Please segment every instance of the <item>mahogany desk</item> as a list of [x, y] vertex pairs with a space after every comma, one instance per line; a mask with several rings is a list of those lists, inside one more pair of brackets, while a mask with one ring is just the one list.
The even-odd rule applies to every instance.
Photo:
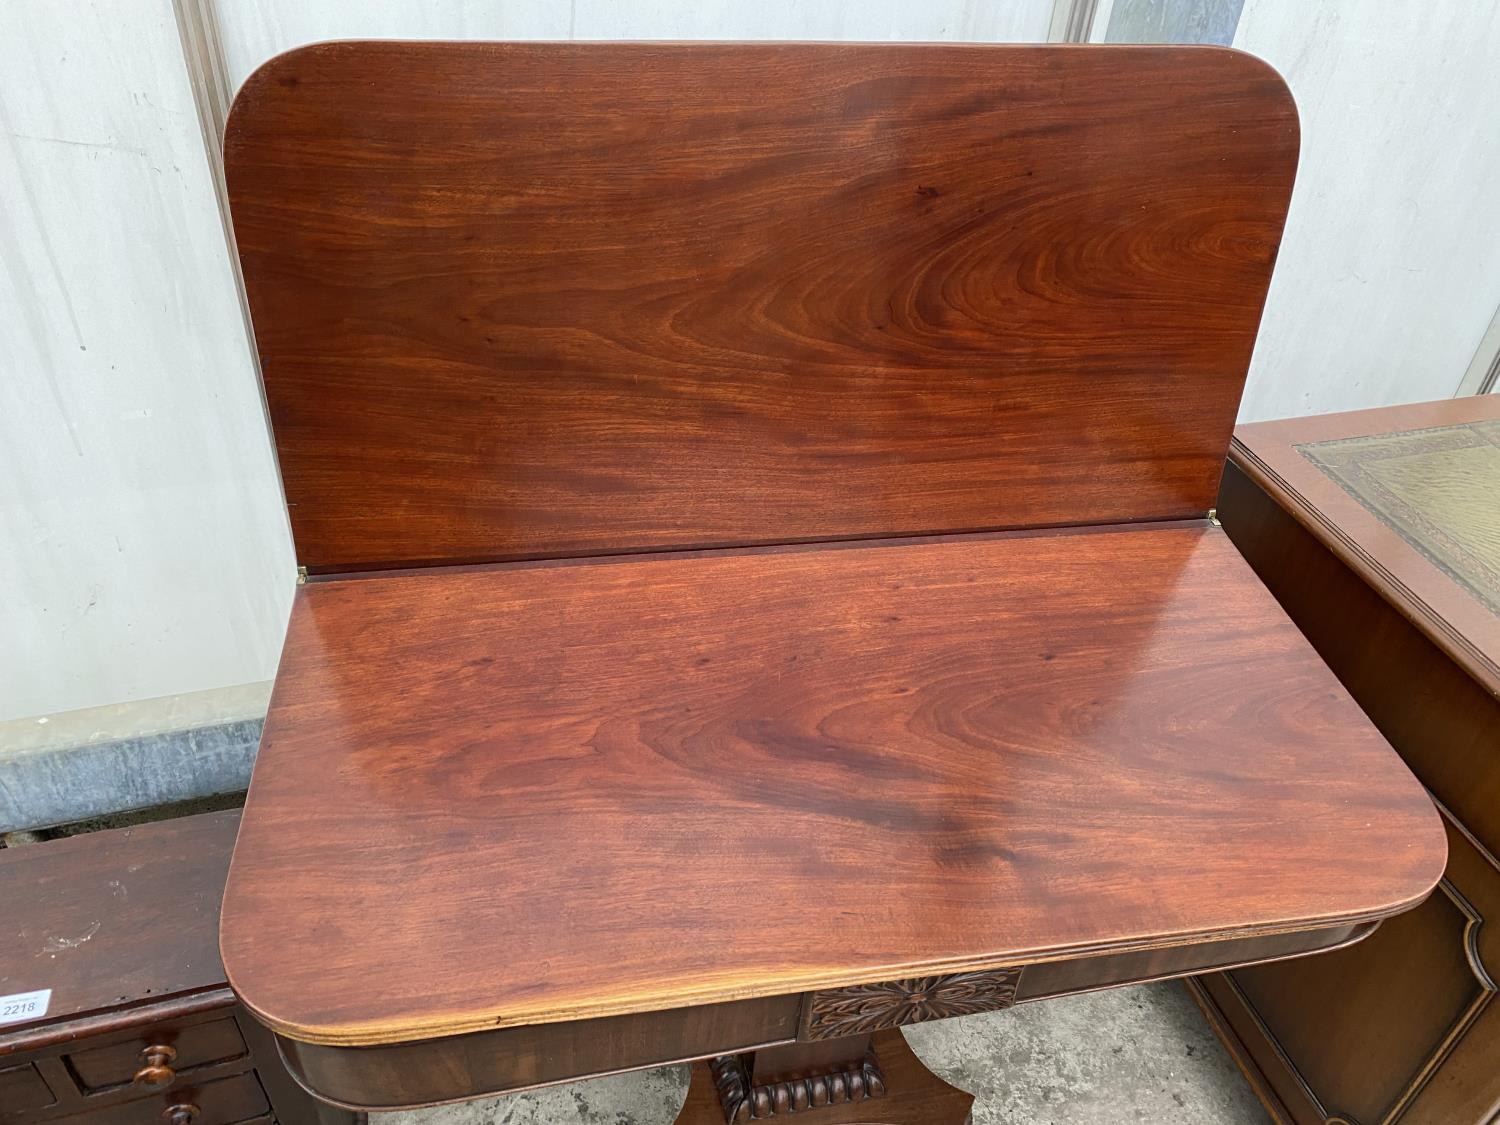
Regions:
[[221, 947], [231, 983], [314, 1093], [359, 1108], [429, 1103], [698, 1058], [684, 1123], [803, 1113], [823, 1122], [960, 1122], [973, 1099], [925, 1073], [894, 1029], [908, 1022], [1342, 946], [1426, 898], [1443, 868], [1444, 834], [1426, 795], [1208, 518], [1292, 187], [1296, 112], [1278, 76], [1251, 58], [1222, 50], [832, 45], [340, 44], [298, 50], [258, 70], [238, 96], [225, 141], [230, 196], [299, 559], [305, 568], [225, 895]]
[[1360, 946], [1306, 966], [1289, 963], [1200, 978], [1194, 990], [1278, 1120], [1306, 1125], [1332, 1120], [1374, 1125], [1488, 1125], [1500, 1116], [1500, 803], [1500, 394], [1244, 426], [1237, 432], [1220, 499], [1224, 529], [1351, 694], [1438, 800], [1449, 836], [1449, 861], [1438, 893]]

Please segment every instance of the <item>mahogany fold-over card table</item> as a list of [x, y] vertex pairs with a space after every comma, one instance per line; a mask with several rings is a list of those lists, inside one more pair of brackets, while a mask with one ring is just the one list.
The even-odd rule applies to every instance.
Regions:
[[329, 43], [275, 58], [251, 78], [235, 103], [224, 145], [231, 205], [297, 551], [304, 569], [223, 904], [221, 950], [232, 988], [279, 1039], [290, 1069], [317, 1096], [358, 1109], [434, 1103], [697, 1059], [683, 1123], [771, 1119], [959, 1125], [973, 1099], [925, 1072], [900, 1035], [902, 1024], [1340, 947], [1426, 898], [1444, 869], [1445, 837], [1432, 803], [1209, 517], [1283, 223], [1297, 156], [1296, 112], [1279, 77], [1253, 58], [1217, 49], [970, 46]]

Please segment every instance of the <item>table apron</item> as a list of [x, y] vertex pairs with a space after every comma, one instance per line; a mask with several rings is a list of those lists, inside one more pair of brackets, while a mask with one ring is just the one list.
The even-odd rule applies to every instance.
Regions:
[[[312, 1094], [334, 1104], [361, 1110], [397, 1109], [452, 1102], [827, 1037], [832, 1034], [861, 1033], [1060, 996], [1199, 973], [1340, 948], [1366, 937], [1380, 924], [1375, 921], [1273, 935], [1219, 940], [1152, 950], [1103, 954], [1018, 967], [908, 979], [879, 986], [856, 986], [593, 1019], [514, 1027], [427, 1040], [364, 1047], [312, 1044], [276, 1036], [289, 1072]], [[857, 1023], [829, 1023], [829, 1012], [852, 1010], [849, 997], [886, 997], [859, 1003]]]

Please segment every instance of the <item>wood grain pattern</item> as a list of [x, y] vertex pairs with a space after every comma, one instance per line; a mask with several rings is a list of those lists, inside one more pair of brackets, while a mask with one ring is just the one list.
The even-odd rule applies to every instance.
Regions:
[[[1279, 1121], [1319, 1125], [1338, 1113], [1357, 1121], [1444, 1125], [1490, 1122], [1500, 1110], [1500, 1007], [1494, 1001], [1500, 953], [1494, 922], [1500, 895], [1500, 700], [1493, 689], [1496, 617], [1297, 450], [1299, 445], [1500, 419], [1500, 400], [1464, 399], [1241, 427], [1218, 505], [1225, 530], [1266, 585], [1377, 727], [1444, 807], [1451, 842], [1443, 888], [1417, 909], [1385, 924], [1369, 941], [1306, 965], [1288, 963], [1202, 978], [1198, 996]], [[1481, 480], [1456, 478], [1440, 484], [1481, 503], [1495, 495]]]
[[[1215, 528], [1195, 527], [988, 536], [960, 541], [491, 568], [309, 584], [300, 589], [226, 894], [220, 947], [237, 994], [278, 1032], [313, 1043], [366, 1044], [1299, 929], [1383, 916], [1420, 902], [1443, 866], [1442, 834], [1428, 799]], [[285, 950], [317, 946], [318, 959], [287, 959]]]
[[[295, 1071], [360, 1106], [442, 1100], [680, 1057], [715, 1055], [732, 1117], [800, 1109], [837, 1092], [816, 1075], [862, 1067], [864, 1041], [818, 1035], [1350, 942], [1428, 894], [1445, 850], [1431, 805], [1216, 529], [1194, 519], [1210, 505], [1284, 215], [1296, 150], [1295, 114], [1279, 78], [1243, 55], [1195, 50], [791, 45], [328, 44], [275, 59], [245, 86], [227, 140], [231, 193], [301, 562], [338, 578], [300, 589], [225, 901], [221, 947], [237, 994], [283, 1041]], [[972, 1103], [891, 1047], [911, 1077], [869, 1106], [822, 1106], [826, 1121], [959, 1122]], [[700, 1067], [683, 1121], [725, 1111]]]
[[279, 1044], [288, 1067], [300, 1083], [326, 1100], [355, 1109], [376, 1110], [423, 1106], [500, 1093], [514, 1092], [576, 1079], [683, 1062], [796, 1042], [801, 996], [792, 994], [567, 1022], [524, 1025], [458, 1035], [355, 1048], [320, 1045], [282, 1037]]
[[[530, 1025], [351, 1049], [281, 1039], [282, 1054], [300, 1082], [324, 1099], [356, 1109], [400, 1108], [520, 1090], [561, 1081], [753, 1050], [756, 1075], [765, 1063], [774, 1069], [776, 1053], [795, 1047], [803, 996], [792, 994], [587, 1020]], [[1380, 922], [1185, 945], [1032, 964], [1023, 969], [1017, 1003], [1323, 951], [1366, 937]]]
[[[217, 931], [219, 906], [240, 813], [238, 809], [155, 824], [81, 835], [37, 845], [0, 850], [0, 899], [11, 905], [0, 914], [0, 995], [51, 988], [49, 1013], [35, 1023], [56, 1023], [71, 1016], [128, 1008], [139, 1003], [224, 988], [224, 977], [218, 954]], [[23, 1024], [0, 1029], [6, 1039], [27, 1030]]]
[[1342, 535], [1320, 539], [1310, 528], [1326, 530], [1316, 517], [1299, 521], [1288, 509], [1298, 507], [1291, 493], [1270, 494], [1247, 473], [1256, 466], [1238, 452], [1226, 471], [1222, 495], [1224, 527], [1261, 579], [1416, 776], [1489, 849], [1500, 854], [1500, 697], [1486, 686], [1481, 662], [1454, 658], [1476, 649], [1467, 632], [1436, 624], [1429, 604], [1410, 592], [1428, 586], [1412, 571], [1395, 578], [1400, 562], [1391, 567], [1352, 550]]
[[301, 49], [267, 63], [240, 91], [227, 131], [226, 164], [234, 221], [300, 562], [314, 573], [413, 564], [1199, 516], [1211, 506], [1284, 220], [1297, 154], [1296, 112], [1281, 80], [1260, 61], [1222, 49], [809, 44], [489, 44], [333, 43]]

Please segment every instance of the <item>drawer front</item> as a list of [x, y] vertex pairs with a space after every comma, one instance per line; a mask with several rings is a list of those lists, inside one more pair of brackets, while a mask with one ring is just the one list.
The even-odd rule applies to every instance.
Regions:
[[[173, 1125], [164, 1111], [175, 1105], [197, 1105], [200, 1111], [190, 1125], [353, 1125], [357, 1125], [355, 1114], [316, 1103], [285, 1071], [271, 1033], [235, 1006], [226, 991], [221, 1004], [215, 996], [189, 998], [190, 1008], [175, 1000], [131, 1013], [139, 1022], [132, 1025], [115, 1013], [48, 1029], [48, 1039], [29, 1042], [12, 1040], [0, 1062], [0, 1125]], [[131, 1080], [144, 1063], [143, 1048], [171, 1048], [174, 1057], [164, 1063], [172, 1073], [150, 1075], [159, 1085], [136, 1084]]]
[[0, 1112], [8, 1113], [43, 1109], [56, 1103], [56, 1097], [34, 1065], [28, 1064], [0, 1069]]
[[159, 1026], [142, 1030], [137, 1038], [94, 1049], [77, 1051], [65, 1056], [65, 1061], [83, 1091], [90, 1094], [115, 1089], [135, 1083], [145, 1092], [153, 1092], [192, 1075], [195, 1069], [244, 1057], [246, 1045], [233, 1019], [225, 1017], [185, 1027]]
[[236, 1125], [269, 1115], [269, 1105], [257, 1076], [252, 1071], [200, 1084], [186, 1083], [168, 1092], [130, 1100], [57, 1119], [59, 1125], [174, 1125]]

